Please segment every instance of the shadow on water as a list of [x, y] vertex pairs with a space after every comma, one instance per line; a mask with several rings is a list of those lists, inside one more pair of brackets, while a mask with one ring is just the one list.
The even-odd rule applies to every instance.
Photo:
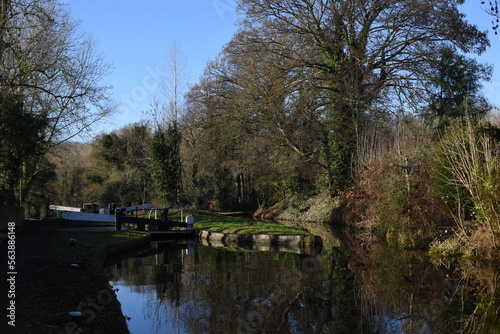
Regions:
[[131, 318], [128, 323], [131, 333], [377, 333], [500, 333], [499, 322], [498, 271], [492, 268], [475, 266], [466, 269], [448, 264], [431, 262], [424, 252], [393, 250], [379, 243], [367, 244], [341, 233], [331, 243], [326, 243], [321, 254], [311, 255], [276, 252], [266, 252], [211, 248], [197, 243], [189, 244], [183, 241], [156, 245], [106, 267], [111, 284], [117, 291], [124, 315]]

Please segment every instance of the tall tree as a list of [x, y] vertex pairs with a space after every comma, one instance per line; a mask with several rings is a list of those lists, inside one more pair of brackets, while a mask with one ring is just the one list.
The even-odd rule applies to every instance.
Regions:
[[111, 113], [113, 109], [109, 96], [109, 88], [99, 83], [110, 67], [93, 50], [93, 42], [78, 31], [78, 24], [70, 18], [69, 13], [55, 0], [1, 0], [0, 6], [0, 86], [2, 90], [18, 96], [22, 100], [24, 111], [32, 117], [43, 121], [44, 128], [39, 132], [44, 145], [37, 152], [37, 157], [23, 163], [19, 168], [29, 172], [23, 176], [22, 188], [19, 194], [26, 194], [43, 164], [45, 154], [54, 146], [91, 131], [93, 125]]
[[104, 190], [100, 200], [104, 203], [119, 202], [127, 205], [132, 204], [141, 204], [149, 202], [153, 199], [153, 181], [151, 177], [151, 173], [149, 149], [149, 143], [152, 137], [150, 128], [146, 125], [140, 123], [136, 123], [125, 127], [117, 131], [99, 136], [96, 141], [97, 148], [96, 155], [104, 169], [102, 177]]
[[155, 128], [152, 140], [150, 144], [150, 148], [153, 176], [157, 191], [161, 200], [166, 204], [180, 204], [182, 188], [182, 167], [180, 154], [181, 134], [179, 125], [179, 119], [185, 108], [185, 94], [187, 93], [188, 77], [188, 73], [186, 67], [186, 59], [175, 39], [171, 45], [167, 56], [166, 69], [161, 73], [160, 90], [155, 99], [151, 112]]
[[[329, 130], [324, 133], [324, 163], [328, 165], [330, 189], [334, 194], [353, 182], [354, 176], [352, 172], [357, 169], [357, 147], [362, 123], [370, 109], [382, 94], [390, 90], [402, 92], [406, 96], [422, 95], [422, 83], [430, 78], [432, 61], [435, 57], [435, 50], [445, 43], [466, 52], [482, 53], [489, 44], [486, 34], [467, 22], [457, 8], [462, 1], [446, 0], [419, 1], [415, 0], [392, 1], [378, 0], [350, 0], [342, 1], [320, 0], [239, 0], [239, 8], [245, 13], [244, 26], [255, 33], [255, 43], [262, 45], [263, 39], [278, 54], [283, 54], [296, 60], [301, 66], [311, 68], [319, 72], [325, 94], [328, 98], [326, 121]], [[322, 59], [301, 57], [301, 53], [284, 47], [280, 40], [282, 35], [290, 35], [299, 40], [303, 40]], [[264, 34], [258, 32], [265, 29]]]
[[181, 138], [176, 122], [171, 122], [166, 129], [159, 127], [154, 133], [150, 145], [151, 158], [152, 176], [161, 201], [165, 204], [173, 205], [174, 204], [180, 204], [181, 178], [180, 144]]
[[159, 86], [159, 90], [154, 99], [153, 105], [151, 107], [150, 113], [156, 127], [166, 126], [169, 122], [178, 122], [179, 119], [185, 107], [185, 95], [188, 90], [188, 85], [189, 77], [187, 69], [186, 58], [175, 39], [171, 44], [168, 52], [166, 56], [166, 65], [160, 74]]
[[0, 190], [2, 191], [0, 204], [15, 205], [19, 205], [23, 198], [22, 194], [23, 186], [20, 184], [27, 171], [21, 167], [28, 164], [32, 159], [37, 158], [44, 144], [42, 135], [45, 124], [45, 120], [38, 117], [26, 111], [21, 97], [13, 94], [7, 91], [0, 91]]
[[479, 115], [484, 114], [492, 108], [481, 93], [481, 81], [490, 79], [492, 71], [491, 66], [479, 65], [475, 59], [469, 59], [462, 55], [456, 53], [453, 49], [447, 48], [443, 48], [438, 52], [441, 56], [435, 66], [435, 72], [434, 79], [429, 83], [431, 103], [430, 108], [433, 115], [439, 119], [439, 125], [441, 128], [449, 122], [450, 118], [462, 117], [467, 114], [472, 115]]

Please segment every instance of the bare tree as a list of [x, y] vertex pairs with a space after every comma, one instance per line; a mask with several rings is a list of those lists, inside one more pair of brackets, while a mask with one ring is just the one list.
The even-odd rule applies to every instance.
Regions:
[[[472, 207], [470, 211], [474, 214], [478, 224], [488, 227], [494, 247], [499, 248], [497, 232], [500, 226], [500, 170], [498, 162], [500, 157], [499, 135], [500, 130], [497, 126], [485, 122], [476, 124], [468, 115], [463, 122], [455, 122], [446, 133], [443, 139], [438, 146], [437, 162], [436, 169], [440, 180], [450, 189], [456, 189], [456, 193], [460, 194], [460, 189], [465, 189], [471, 201]], [[467, 206], [467, 200], [457, 197], [454, 210], [457, 223], [461, 227], [466, 226], [461, 213], [462, 206]], [[453, 198], [452, 193], [448, 189], [447, 197]]]
[[153, 99], [150, 112], [152, 118], [153, 118], [155, 130], [150, 145], [150, 150], [151, 166], [157, 191], [162, 201], [169, 204], [180, 203], [181, 199], [182, 185], [181, 179], [182, 171], [182, 167], [180, 154], [181, 134], [177, 121], [185, 108], [185, 101], [184, 97], [187, 92], [188, 84], [188, 73], [186, 67], [186, 59], [175, 40], [171, 44], [167, 57], [166, 67], [161, 75], [160, 86], [160, 91]]
[[71, 20], [69, 13], [55, 1], [25, 0], [4, 0], [2, 39], [3, 47], [1, 55], [2, 68], [0, 85], [24, 97], [25, 107], [33, 113], [43, 113], [48, 121], [45, 137], [47, 142], [56, 143], [69, 140], [92, 129], [92, 125], [101, 120], [114, 110], [109, 97], [109, 88], [99, 83], [109, 71], [111, 67], [94, 51], [94, 42], [78, 31], [78, 23]]
[[[467, 22], [457, 8], [461, 1], [449, 0], [418, 1], [414, 0], [391, 1], [379, 0], [350, 0], [344, 1], [322, 0], [239, 0], [239, 7], [246, 15], [242, 24], [255, 35], [254, 44], [261, 45], [265, 42], [277, 54], [296, 60], [298, 65], [319, 71], [320, 84], [328, 100], [328, 109], [325, 121], [329, 129], [323, 153], [328, 169], [331, 189], [334, 193], [352, 182], [358, 165], [357, 150], [362, 123], [366, 121], [366, 115], [375, 104], [381, 102], [382, 94], [388, 96], [391, 91], [405, 97], [407, 101], [421, 101], [425, 98], [422, 84], [429, 79], [431, 65], [436, 62], [436, 48], [443, 45], [449, 45], [464, 52], [481, 53], [490, 45], [486, 34]], [[308, 46], [311, 51], [321, 57], [304, 58], [300, 49], [288, 48], [281, 42], [283, 35], [288, 35]]]
[[491, 0], [487, 1], [481, 0], [481, 3], [484, 7], [483, 8], [487, 14], [493, 17], [492, 24], [492, 28], [495, 33], [495, 35], [498, 35], [498, 33], [500, 26], [500, 12], [498, 4], [498, 0], [491, 1]]
[[180, 114], [185, 106], [184, 96], [187, 92], [188, 87], [189, 75], [187, 69], [187, 59], [175, 40], [171, 44], [166, 60], [166, 67], [161, 76], [159, 97], [158, 97], [164, 113], [162, 123], [173, 122], [177, 122]]
[[25, 111], [42, 122], [45, 126], [38, 132], [39, 140], [36, 158], [30, 160], [29, 167], [26, 160], [21, 167], [24, 172], [22, 187], [18, 192], [21, 198], [28, 192], [46, 153], [55, 146], [92, 131], [94, 125], [114, 111], [114, 106], [110, 98], [109, 87], [102, 85], [101, 81], [111, 68], [95, 51], [93, 41], [78, 31], [78, 23], [72, 20], [69, 13], [55, 0], [2, 0], [0, 4], [0, 87], [3, 91], [20, 97]]

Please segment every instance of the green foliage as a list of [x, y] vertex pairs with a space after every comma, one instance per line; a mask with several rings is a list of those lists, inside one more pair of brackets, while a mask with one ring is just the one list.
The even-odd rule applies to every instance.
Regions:
[[150, 145], [152, 174], [160, 199], [165, 204], [179, 204], [181, 181], [181, 172], [180, 149], [181, 135], [176, 123], [169, 123], [167, 129], [158, 128], [153, 135]]
[[153, 201], [154, 197], [153, 181], [151, 175], [149, 143], [151, 139], [151, 132], [149, 127], [143, 124], [132, 124], [117, 131], [109, 134], [105, 134], [97, 138], [95, 156], [102, 169], [101, 173], [96, 173], [92, 172], [88, 175], [87, 180], [90, 185], [101, 187], [99, 201], [103, 203], [119, 202], [126, 205], [147, 203]]
[[[32, 114], [25, 110], [23, 102], [20, 96], [17, 96], [7, 91], [0, 91], [0, 181], [0, 189], [3, 192], [1, 200], [2, 204], [19, 204], [23, 199], [23, 194], [27, 193], [29, 179], [27, 173], [32, 168], [37, 168], [37, 160], [41, 154], [44, 142], [43, 135], [43, 130], [45, 126], [45, 120], [39, 116]], [[24, 180], [25, 184], [20, 183]]]
[[495, 230], [499, 229], [500, 209], [500, 156], [499, 141], [493, 134], [498, 132], [492, 130], [494, 125], [474, 122], [469, 117], [464, 120], [457, 120], [448, 129], [436, 149], [436, 159], [434, 164], [436, 173], [436, 185], [442, 196], [448, 199], [453, 212], [463, 221], [464, 217], [459, 216], [465, 212], [471, 218], [475, 218], [476, 222], [490, 226]]
[[[323, 144], [319, 149], [321, 160], [326, 169], [326, 186], [324, 190], [330, 192], [333, 196], [343, 191], [348, 187], [353, 186], [355, 179], [353, 175], [357, 169], [358, 159], [356, 145], [357, 147], [358, 135], [354, 129], [361, 124], [361, 115], [362, 111], [357, 105], [346, 102], [344, 96], [329, 91], [330, 103], [327, 109], [327, 117], [324, 123]], [[336, 78], [332, 78], [331, 89], [336, 91], [341, 87], [344, 89], [352, 89], [344, 83], [338, 82]], [[325, 180], [322, 185], [325, 186]]]
[[488, 66], [479, 64], [475, 59], [470, 59], [448, 47], [445, 47], [440, 50], [440, 58], [434, 69], [435, 73], [430, 85], [432, 90], [430, 107], [431, 111], [439, 120], [439, 126], [442, 130], [452, 119], [465, 116], [467, 112], [472, 112], [476, 116], [485, 114], [490, 107], [481, 92], [481, 81], [487, 81], [491, 76], [492, 68]]
[[98, 139], [98, 149], [96, 155], [98, 159], [102, 162], [102, 164], [109, 168], [123, 169], [124, 165], [123, 157], [125, 148], [125, 144], [120, 138], [117, 133], [113, 132], [112, 133], [103, 135], [102, 137]]

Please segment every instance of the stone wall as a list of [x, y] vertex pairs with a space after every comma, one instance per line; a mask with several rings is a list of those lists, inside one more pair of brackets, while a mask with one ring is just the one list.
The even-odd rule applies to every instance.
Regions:
[[197, 230], [198, 239], [205, 245], [213, 247], [221, 247], [242, 248], [263, 251], [277, 251], [290, 252], [302, 254], [304, 253], [308, 254], [318, 252], [322, 246], [321, 237], [298, 235], [276, 235], [254, 234], [229, 234], [210, 231], [208, 230]]

